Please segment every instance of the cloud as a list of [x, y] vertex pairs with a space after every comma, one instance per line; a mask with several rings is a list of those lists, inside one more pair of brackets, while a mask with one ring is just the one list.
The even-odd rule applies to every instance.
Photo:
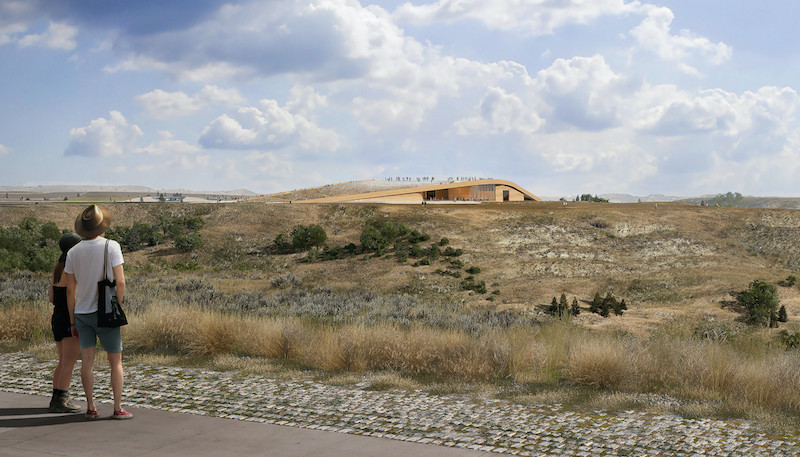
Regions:
[[505, 134], [514, 131], [525, 134], [530, 134], [537, 131], [545, 121], [539, 117], [535, 111], [530, 109], [524, 101], [514, 94], [510, 94], [502, 88], [491, 87], [479, 104], [479, 115], [456, 122], [455, 127], [459, 134], [464, 135], [472, 133]]
[[203, 150], [199, 146], [188, 143], [184, 141], [175, 139], [172, 133], [168, 131], [160, 131], [158, 140], [144, 147], [135, 149], [136, 153], [154, 156], [183, 156], [193, 154], [197, 154]]
[[695, 95], [679, 91], [673, 87], [659, 90], [658, 103], [642, 111], [636, 126], [647, 133], [664, 137], [682, 137], [694, 135], [713, 135], [715, 145], [713, 149], [725, 159], [740, 161], [754, 155], [776, 154], [781, 151], [793, 129], [796, 113], [800, 105], [800, 97], [794, 89], [765, 86], [755, 92], [747, 91], [740, 95], [719, 89], [701, 91]]
[[512, 30], [525, 35], [534, 36], [550, 34], [560, 27], [571, 24], [586, 24], [604, 16], [625, 14], [640, 11], [639, 1], [627, 2], [620, 0], [597, 0], [589, 2], [578, 0], [571, 0], [555, 2], [548, 0], [531, 0], [523, 2], [516, 0], [497, 0], [489, 2], [482, 0], [440, 0], [433, 3], [422, 5], [404, 4], [395, 10], [393, 15], [398, 21], [411, 23], [452, 22], [467, 20], [479, 21], [489, 28], [503, 30]]
[[700, 75], [700, 71], [685, 61], [692, 59], [702, 59], [718, 66], [731, 58], [732, 49], [722, 42], [714, 43], [707, 38], [698, 35], [688, 30], [681, 30], [678, 35], [671, 34], [671, 25], [675, 14], [667, 7], [649, 7], [647, 15], [643, 22], [629, 32], [635, 38], [642, 49], [652, 52], [665, 60], [679, 63], [679, 69], [685, 73], [692, 75]]
[[117, 111], [111, 111], [108, 119], [101, 117], [90, 122], [88, 126], [70, 129], [70, 141], [65, 151], [65, 156], [76, 156], [99, 157], [121, 155], [133, 151], [135, 142], [142, 136], [142, 132], [137, 125], [129, 125], [123, 115]]
[[75, 49], [77, 45], [75, 39], [78, 33], [78, 29], [67, 24], [61, 23], [50, 22], [49, 26], [46, 32], [42, 34], [30, 34], [19, 39], [18, 44], [21, 47], [36, 46], [52, 49], [69, 51]]
[[0, 156], [4, 156], [9, 154], [11, 150], [11, 149], [7, 147], [2, 144], [0, 144]]
[[231, 106], [243, 103], [244, 99], [237, 89], [223, 89], [209, 84], [193, 96], [188, 95], [183, 92], [168, 92], [158, 89], [138, 96], [134, 99], [147, 110], [152, 117], [163, 120], [176, 118], [188, 115], [215, 104], [222, 104]]
[[227, 149], [256, 149], [267, 148], [272, 149], [295, 148], [302, 150], [321, 152], [335, 151], [339, 144], [339, 137], [334, 131], [321, 128], [304, 116], [293, 113], [286, 107], [280, 107], [275, 100], [262, 100], [259, 107], [244, 107], [239, 109], [232, 115], [223, 114], [212, 121], [202, 132], [199, 141], [204, 148]]
[[575, 57], [571, 59], [558, 59], [549, 67], [537, 73], [535, 84], [540, 95], [549, 108], [550, 114], [548, 118], [551, 128], [558, 129], [570, 126], [585, 130], [596, 130], [609, 128], [620, 125], [622, 113], [620, 112], [626, 98], [630, 97], [634, 83], [613, 71], [601, 54], [590, 57]]

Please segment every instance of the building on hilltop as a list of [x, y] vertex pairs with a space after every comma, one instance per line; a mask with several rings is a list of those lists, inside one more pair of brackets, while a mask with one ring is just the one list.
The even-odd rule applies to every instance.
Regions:
[[298, 203], [420, 203], [430, 201], [486, 202], [502, 202], [541, 201], [541, 199], [513, 182], [494, 179], [483, 179], [485, 180], [460, 181], [385, 190], [296, 201]]

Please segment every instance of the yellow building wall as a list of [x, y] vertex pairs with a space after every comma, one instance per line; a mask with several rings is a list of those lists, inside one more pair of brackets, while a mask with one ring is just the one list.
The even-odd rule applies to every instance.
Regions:
[[448, 189], [448, 199], [451, 200], [457, 199], [461, 200], [465, 200], [470, 198], [470, 187], [458, 187], [454, 188]]
[[501, 202], [504, 201], [503, 194], [504, 190], [508, 192], [508, 201], [524, 201], [524, 194], [521, 192], [511, 187], [498, 185], [496, 189], [495, 201]]

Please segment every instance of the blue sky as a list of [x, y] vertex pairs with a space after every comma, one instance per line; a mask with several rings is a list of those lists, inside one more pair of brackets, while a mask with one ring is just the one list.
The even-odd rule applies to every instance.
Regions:
[[800, 196], [795, 179], [800, 173], [800, 133], [798, 120], [800, 61], [796, 25], [800, 4], [786, 1], [692, 0], [637, 1], [623, 0], [505, 0], [371, 1], [365, 0], [174, 1], [0, 0], [0, 185], [77, 184], [127, 185], [204, 190], [248, 189], [265, 193], [344, 181], [399, 176], [474, 176], [510, 179], [543, 196], [606, 193], [697, 195], [736, 191], [750, 195]]

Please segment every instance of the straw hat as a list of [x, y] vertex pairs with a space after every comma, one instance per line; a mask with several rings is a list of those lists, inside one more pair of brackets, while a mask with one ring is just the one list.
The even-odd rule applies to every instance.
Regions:
[[81, 241], [81, 237], [77, 233], [71, 232], [63, 235], [59, 241], [59, 246], [62, 252], [58, 262], [65, 262], [68, 251], [77, 244]]
[[91, 205], [82, 212], [76, 219], [74, 228], [77, 233], [85, 239], [93, 238], [102, 234], [110, 227], [112, 220], [111, 215], [106, 209], [96, 205]]

